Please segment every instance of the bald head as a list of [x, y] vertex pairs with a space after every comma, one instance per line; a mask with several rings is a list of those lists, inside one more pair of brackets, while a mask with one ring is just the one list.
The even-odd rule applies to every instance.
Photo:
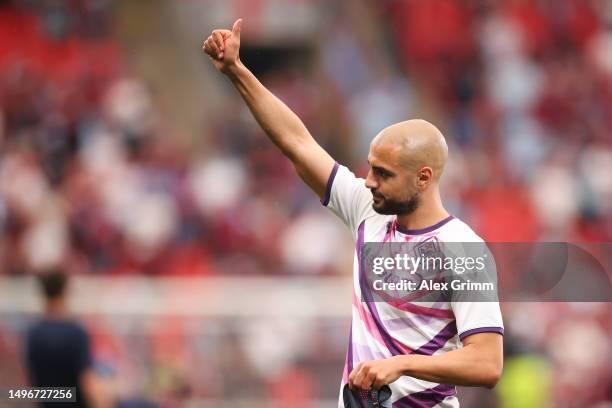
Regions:
[[397, 151], [402, 165], [408, 168], [417, 170], [425, 166], [430, 167], [433, 171], [434, 180], [438, 180], [444, 169], [448, 155], [448, 148], [444, 137], [440, 131], [433, 125], [425, 120], [416, 119], [402, 122], [392, 125], [384, 129], [376, 136], [372, 142], [372, 146], [383, 147], [390, 147]]

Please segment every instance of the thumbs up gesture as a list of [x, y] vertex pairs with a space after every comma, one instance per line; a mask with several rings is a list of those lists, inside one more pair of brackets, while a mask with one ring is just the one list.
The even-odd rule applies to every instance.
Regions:
[[223, 29], [219, 29], [213, 30], [211, 34], [204, 42], [202, 48], [205, 53], [210, 57], [215, 67], [220, 71], [226, 74], [241, 61], [239, 59], [240, 37], [242, 18], [235, 21], [231, 30]]

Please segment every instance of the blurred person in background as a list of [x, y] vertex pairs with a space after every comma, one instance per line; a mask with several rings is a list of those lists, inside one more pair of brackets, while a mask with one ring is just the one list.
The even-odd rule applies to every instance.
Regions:
[[[359, 179], [345, 167], [340, 165], [316, 142], [297, 115], [267, 89], [242, 63], [239, 56], [241, 23], [239, 18], [230, 30], [216, 30], [204, 41], [203, 50], [211, 59], [216, 68], [230, 79], [269, 138], [293, 164], [300, 177], [321, 198], [321, 202], [339, 216], [357, 238], [354, 275], [360, 277], [360, 253], [363, 242], [422, 242], [436, 237], [437, 242], [484, 242], [466, 224], [450, 215], [444, 208], [440, 196], [438, 183], [448, 158], [448, 149], [444, 137], [437, 128], [424, 120], [410, 120], [387, 127], [372, 140], [368, 159], [370, 170], [366, 179]], [[499, 304], [495, 302], [442, 302], [442, 306], [426, 307], [408, 302], [399, 306], [383, 303], [373, 306], [371, 301], [357, 299], [356, 293], [364, 293], [360, 279], [356, 279], [353, 295], [353, 318], [342, 386], [365, 391], [391, 385], [393, 407], [423, 406], [459, 407], [455, 385], [494, 387], [500, 377], [503, 363], [503, 325]], [[341, 395], [339, 406], [347, 406]], [[363, 399], [365, 394], [354, 392], [355, 396]]]
[[25, 362], [32, 387], [76, 387], [76, 402], [63, 403], [59, 402], [40, 402], [41, 407], [85, 407], [104, 408], [112, 406], [111, 400], [101, 377], [94, 371], [91, 350], [90, 338], [83, 326], [69, 316], [66, 304], [68, 277], [62, 270], [52, 270], [38, 275], [41, 292], [44, 299], [44, 314], [41, 319], [31, 326], [26, 334], [25, 343]]

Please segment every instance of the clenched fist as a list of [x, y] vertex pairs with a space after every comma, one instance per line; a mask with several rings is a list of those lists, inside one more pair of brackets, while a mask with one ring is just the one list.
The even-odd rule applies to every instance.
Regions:
[[210, 36], [204, 42], [202, 48], [206, 54], [210, 57], [215, 67], [220, 71], [227, 74], [240, 62], [239, 57], [240, 35], [242, 19], [238, 19], [233, 25], [232, 30], [220, 29], [213, 30]]
[[397, 380], [403, 374], [396, 359], [393, 357], [385, 359], [363, 362], [356, 366], [349, 375], [349, 387], [363, 390], [378, 389]]

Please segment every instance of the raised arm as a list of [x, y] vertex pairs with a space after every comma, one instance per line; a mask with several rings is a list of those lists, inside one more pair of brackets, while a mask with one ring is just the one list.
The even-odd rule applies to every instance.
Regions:
[[203, 50], [211, 59], [215, 67], [230, 79], [246, 103], [255, 118], [270, 139], [293, 164], [298, 174], [320, 197], [324, 197], [327, 181], [334, 165], [334, 160], [313, 138], [297, 115], [293, 112], [280, 100], [261, 84], [257, 78], [242, 64], [239, 57], [240, 35], [242, 19], [238, 19], [234, 24], [232, 30], [214, 30], [211, 35], [204, 41]]

